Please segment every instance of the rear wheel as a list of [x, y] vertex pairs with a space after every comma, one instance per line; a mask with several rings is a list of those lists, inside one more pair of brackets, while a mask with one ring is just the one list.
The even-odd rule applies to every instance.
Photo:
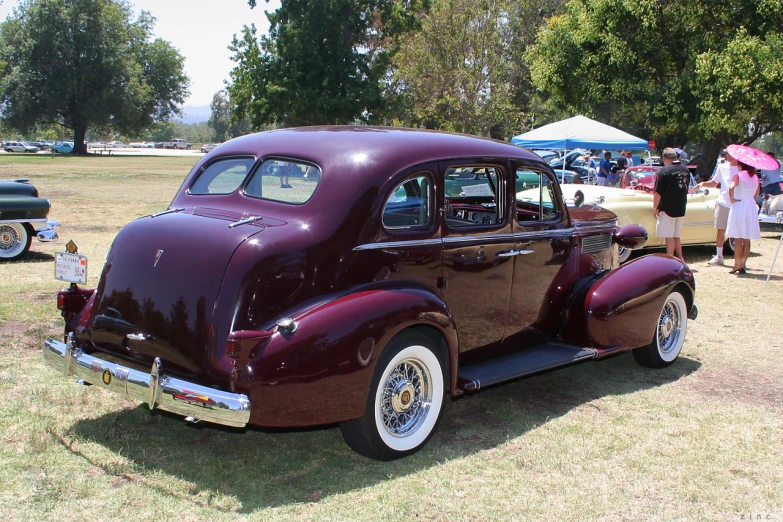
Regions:
[[26, 224], [20, 223], [2, 223], [0, 226], [0, 259], [7, 260], [14, 260], [26, 254], [30, 247], [32, 239], [31, 229]]
[[734, 238], [729, 238], [724, 242], [723, 251], [724, 255], [728, 254], [729, 255], [733, 255], [734, 252], [735, 240]]
[[687, 306], [683, 295], [678, 291], [673, 291], [667, 297], [658, 318], [653, 340], [649, 345], [632, 350], [634, 358], [640, 365], [653, 368], [663, 368], [673, 363], [679, 355], [683, 346], [687, 330]]
[[340, 424], [341, 430], [346, 443], [359, 454], [378, 460], [394, 460], [414, 453], [426, 444], [434, 432], [443, 412], [445, 392], [445, 357], [427, 337], [417, 332], [404, 332], [393, 340], [378, 360], [368, 394], [365, 414], [362, 418]]

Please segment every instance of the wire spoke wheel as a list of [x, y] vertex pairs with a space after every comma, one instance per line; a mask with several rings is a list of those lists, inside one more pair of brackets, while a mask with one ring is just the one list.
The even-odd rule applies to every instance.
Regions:
[[679, 291], [673, 291], [666, 298], [656, 323], [652, 342], [648, 345], [633, 350], [633, 355], [636, 361], [641, 365], [653, 368], [662, 368], [671, 364], [677, 359], [683, 347], [687, 330], [687, 317], [688, 311], [685, 299]]
[[31, 238], [25, 225], [20, 223], [4, 223], [0, 225], [0, 259], [11, 260], [21, 256], [28, 250]]
[[387, 432], [397, 437], [405, 436], [415, 431], [425, 419], [429, 411], [432, 400], [432, 387], [430, 373], [422, 362], [416, 359], [405, 359], [395, 367], [385, 382], [381, 394], [381, 418]]

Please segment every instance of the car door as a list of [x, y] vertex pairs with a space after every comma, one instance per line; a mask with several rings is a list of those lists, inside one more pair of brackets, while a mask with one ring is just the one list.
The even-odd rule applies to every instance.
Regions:
[[489, 351], [480, 349], [500, 345], [505, 331], [512, 282], [514, 241], [508, 210], [508, 200], [513, 191], [505, 162], [468, 161], [439, 162], [439, 171], [444, 183], [442, 210], [442, 231], [443, 247], [442, 260], [443, 294], [457, 327], [461, 352], [471, 352], [464, 360], [480, 358]]
[[714, 226], [714, 211], [718, 193], [718, 189], [711, 190], [701, 190], [698, 192], [689, 193], [687, 197], [686, 209], [681, 236], [682, 244], [706, 243], [715, 241], [716, 233]]
[[514, 166], [516, 177], [524, 181], [526, 188], [515, 194], [515, 214], [512, 225], [515, 242], [514, 273], [509, 309], [509, 321], [505, 336], [515, 348], [522, 348], [541, 342], [541, 330], [549, 334], [553, 334], [545, 323], [553, 318], [548, 317], [548, 296], [558, 273], [567, 260], [574, 241], [572, 228], [555, 180], [551, 172], [542, 168], [529, 167], [521, 164]]

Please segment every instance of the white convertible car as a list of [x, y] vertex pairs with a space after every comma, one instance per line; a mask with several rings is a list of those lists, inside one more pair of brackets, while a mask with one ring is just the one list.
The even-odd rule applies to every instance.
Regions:
[[[585, 197], [585, 203], [595, 203], [615, 213], [618, 217], [619, 225], [636, 224], [643, 226], [649, 232], [649, 239], [645, 248], [658, 248], [666, 246], [664, 240], [655, 235], [656, 220], [653, 211], [653, 194], [641, 190], [625, 189], [587, 185], [564, 184], [560, 186], [564, 197], [569, 204], [574, 198], [576, 191], [581, 190]], [[699, 245], [714, 244], [716, 239], [716, 231], [713, 224], [716, 201], [719, 192], [716, 188], [696, 191], [692, 189], [687, 202], [685, 219], [681, 239], [683, 245]], [[632, 251], [620, 248], [619, 259], [621, 263], [627, 260]], [[724, 253], [731, 254], [733, 250], [728, 240], [724, 246]]]

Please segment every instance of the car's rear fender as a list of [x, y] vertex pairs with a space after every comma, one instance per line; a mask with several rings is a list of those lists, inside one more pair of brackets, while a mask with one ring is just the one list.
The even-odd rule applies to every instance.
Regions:
[[237, 390], [248, 395], [253, 406], [250, 423], [263, 426], [302, 426], [335, 423], [359, 418], [364, 414], [367, 394], [377, 359], [394, 336], [407, 328], [418, 328], [435, 339], [436, 347], [442, 340], [449, 355], [448, 379], [453, 393], [456, 388], [458, 341], [452, 315], [437, 294], [423, 286], [393, 287], [387, 285], [369, 287], [341, 296], [293, 316], [293, 331], [285, 333], [285, 327], [270, 328], [271, 336], [262, 340], [247, 361], [247, 365], [239, 364], [236, 379]]
[[685, 263], [674, 257], [663, 254], [653, 254], [631, 261], [608, 273], [592, 285], [585, 295], [584, 314], [587, 340], [590, 346], [599, 350], [599, 357], [619, 350], [633, 349], [649, 344], [653, 338], [657, 323], [665, 298], [677, 287], [683, 291], [690, 315], [694, 305], [695, 280], [692, 273]]

